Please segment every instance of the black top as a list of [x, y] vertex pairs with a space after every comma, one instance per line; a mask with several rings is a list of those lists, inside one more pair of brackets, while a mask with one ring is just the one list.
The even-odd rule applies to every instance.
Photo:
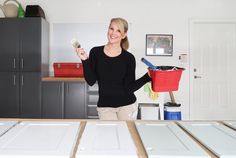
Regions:
[[143, 85], [151, 80], [147, 73], [143, 76], [137, 80], [135, 80], [135, 69], [136, 65], [134, 56], [123, 48], [121, 54], [115, 57], [111, 57], [107, 56], [104, 52], [104, 46], [100, 46], [92, 48], [90, 52], [89, 59], [82, 61], [84, 69], [84, 76], [87, 83], [91, 86], [97, 81], [99, 88], [99, 94], [98, 107], [118, 107], [128, 105], [134, 103], [136, 99], [134, 92], [143, 86]]

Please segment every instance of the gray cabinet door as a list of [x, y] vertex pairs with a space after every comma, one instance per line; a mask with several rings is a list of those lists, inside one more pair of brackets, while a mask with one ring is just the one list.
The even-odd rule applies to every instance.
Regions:
[[85, 82], [65, 82], [65, 118], [87, 118], [85, 105], [86, 105], [85, 101], [86, 95], [86, 91]]
[[9, 72], [0, 72], [0, 117], [19, 117], [19, 73]]
[[42, 82], [42, 118], [47, 118], [60, 119], [64, 118], [64, 107], [63, 103], [64, 97], [64, 83], [62, 82], [52, 82], [48, 81], [50, 82]]
[[19, 28], [20, 36], [20, 47], [19, 45], [20, 53], [20, 70], [23, 71], [40, 71], [41, 69], [41, 26], [41, 18], [25, 18], [21, 20], [20, 21], [20, 30]]
[[41, 73], [39, 72], [26, 72], [20, 74], [20, 109], [21, 117], [26, 118], [41, 118]]
[[18, 29], [19, 25], [18, 20], [15, 18], [10, 18], [12, 19], [6, 18], [1, 18], [0, 21], [0, 71], [18, 71], [19, 63], [19, 59], [18, 61], [19, 55], [19, 31]]

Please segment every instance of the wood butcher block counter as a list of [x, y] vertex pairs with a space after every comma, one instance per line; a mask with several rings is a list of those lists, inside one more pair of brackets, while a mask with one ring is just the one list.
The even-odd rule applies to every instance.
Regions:
[[[95, 119], [0, 119], [0, 127], [3, 131], [0, 135], [0, 157], [39, 157], [46, 158], [55, 157], [71, 157], [75, 158], [86, 157], [115, 157], [120, 158], [124, 157], [129, 158], [134, 157], [145, 158], [149, 157], [156, 158], [156, 157], [160, 158], [164, 157], [173, 158], [178, 157], [189, 158], [193, 157], [198, 158], [204, 158], [208, 157], [214, 158], [221, 157], [224, 151], [220, 149], [218, 153], [217, 147], [211, 148], [210, 144], [198, 134], [202, 132], [197, 129], [198, 135], [196, 135], [194, 131], [189, 132], [188, 126], [182, 126], [187, 124], [190, 128], [193, 123], [194, 127], [199, 125], [202, 130], [203, 136], [207, 134], [204, 128], [206, 127], [206, 123], [212, 126], [218, 124], [224, 128], [226, 132], [230, 133], [232, 137], [226, 137], [228, 142], [230, 138], [232, 144], [236, 143], [235, 139], [236, 130], [230, 128], [224, 124], [224, 121], [212, 121], [214, 122], [205, 121], [194, 123], [194, 121], [147, 121], [143, 120], [129, 121], [103, 121]], [[229, 155], [223, 155], [223, 157], [229, 157], [236, 156], [233, 151], [235, 147], [231, 146], [225, 146], [225, 151], [229, 153]], [[220, 138], [215, 138], [216, 144], [221, 144], [216, 140], [225, 141]], [[217, 134], [222, 135], [222, 138], [226, 138], [223, 134], [216, 131]], [[227, 151], [231, 149], [231, 153]]]
[[74, 77], [45, 77], [41, 79], [43, 80], [41, 81], [85, 81], [85, 79], [84, 78]]

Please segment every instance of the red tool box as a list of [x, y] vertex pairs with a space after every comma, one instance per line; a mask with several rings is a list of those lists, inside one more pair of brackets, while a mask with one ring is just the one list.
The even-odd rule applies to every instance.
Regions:
[[55, 63], [53, 64], [54, 72], [54, 76], [57, 77], [84, 77], [83, 71], [83, 67], [82, 63]]

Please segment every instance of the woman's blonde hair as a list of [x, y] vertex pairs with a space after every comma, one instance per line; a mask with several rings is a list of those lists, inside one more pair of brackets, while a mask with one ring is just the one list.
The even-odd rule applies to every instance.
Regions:
[[[118, 26], [120, 30], [122, 35], [125, 35], [123, 34], [127, 33], [128, 29], [128, 23], [125, 19], [121, 18], [117, 17], [119, 18], [112, 18], [110, 22], [110, 24], [113, 23], [117, 24], [117, 26]], [[129, 48], [129, 43], [127, 35], [125, 38], [121, 40], [121, 47], [126, 50]]]

